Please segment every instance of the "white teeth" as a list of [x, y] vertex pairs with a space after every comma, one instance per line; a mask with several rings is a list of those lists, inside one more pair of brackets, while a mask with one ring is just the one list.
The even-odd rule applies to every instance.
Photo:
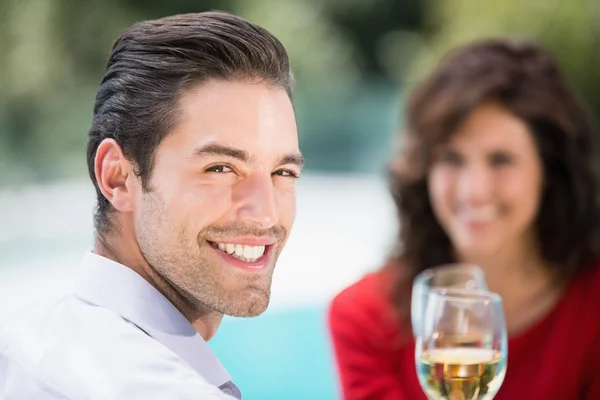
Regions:
[[255, 258], [253, 256], [253, 254], [254, 252], [250, 245], [244, 245], [243, 248], [243, 256], [247, 259]]
[[241, 245], [237, 244], [236, 246], [235, 244], [235, 255], [242, 258], [244, 250], [243, 249], [243, 245]]
[[237, 258], [247, 262], [254, 262], [261, 257], [262, 257], [265, 251], [265, 246], [254, 246], [237, 244], [227, 243], [218, 243], [217, 246], [218, 249], [227, 253]]

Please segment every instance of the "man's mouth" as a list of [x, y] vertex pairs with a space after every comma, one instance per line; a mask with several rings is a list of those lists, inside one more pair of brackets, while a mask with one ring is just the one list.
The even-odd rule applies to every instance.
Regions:
[[269, 246], [259, 245], [261, 246], [254, 246], [242, 244], [228, 243], [218, 243], [209, 241], [212, 247], [242, 261], [251, 263], [255, 262], [261, 258], [265, 253]]

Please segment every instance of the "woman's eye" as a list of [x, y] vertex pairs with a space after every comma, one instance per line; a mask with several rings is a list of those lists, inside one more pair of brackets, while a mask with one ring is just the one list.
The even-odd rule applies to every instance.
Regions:
[[510, 155], [502, 153], [496, 153], [498, 154], [493, 154], [490, 158], [490, 164], [494, 166], [499, 166], [508, 165], [512, 163], [512, 158]]
[[440, 155], [438, 161], [444, 163], [455, 165], [460, 165], [462, 162], [462, 158], [458, 153], [449, 151], [446, 151], [441, 154]]

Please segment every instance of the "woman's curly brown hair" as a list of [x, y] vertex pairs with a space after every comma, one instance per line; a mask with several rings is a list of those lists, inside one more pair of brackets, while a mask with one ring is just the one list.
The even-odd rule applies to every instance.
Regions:
[[427, 174], [433, 149], [446, 140], [472, 111], [484, 102], [495, 101], [523, 120], [532, 132], [543, 163], [545, 185], [536, 221], [536, 229], [543, 256], [559, 278], [565, 281], [575, 274], [597, 263], [600, 256], [598, 181], [593, 166], [593, 146], [594, 130], [587, 111], [572, 91], [552, 57], [532, 42], [503, 39], [490, 39], [473, 43], [453, 52], [444, 58], [438, 68], [411, 93], [407, 105], [406, 145], [400, 167], [390, 170], [390, 189], [397, 208], [400, 224], [398, 247], [392, 255], [393, 264], [398, 265], [398, 276], [394, 292], [394, 305], [405, 312], [409, 300], [407, 286], [420, 271], [433, 266], [455, 261], [450, 240], [434, 215], [429, 199]]

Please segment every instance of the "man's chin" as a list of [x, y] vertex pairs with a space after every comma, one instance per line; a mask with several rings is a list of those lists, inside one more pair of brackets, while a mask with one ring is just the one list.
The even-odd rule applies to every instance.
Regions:
[[255, 317], [261, 315], [267, 309], [267, 305], [257, 304], [247, 304], [234, 307], [227, 310], [225, 310], [224, 314], [233, 317], [240, 317], [244, 318], [251, 317]]
[[253, 293], [242, 299], [234, 299], [230, 301], [223, 313], [224, 314], [234, 317], [253, 317], [261, 315], [268, 308], [269, 302], [269, 294], [264, 293], [256, 294], [258, 293]]

